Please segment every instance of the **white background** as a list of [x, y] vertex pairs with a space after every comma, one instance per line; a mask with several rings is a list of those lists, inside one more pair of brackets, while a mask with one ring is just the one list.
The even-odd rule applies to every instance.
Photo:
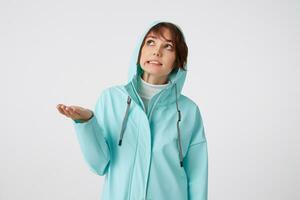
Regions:
[[18, 200], [22, 199], [39, 200], [85, 200], [100, 199], [104, 177], [93, 174], [88, 168], [83, 159], [71, 120], [59, 114], [55, 107], [59, 103], [93, 108], [100, 93], [106, 87], [127, 82], [128, 67], [136, 42], [149, 24], [156, 20], [164, 20], [172, 22], [180, 26], [184, 32], [189, 49], [188, 66], [188, 74], [182, 93], [191, 98], [199, 105], [204, 122], [209, 152], [209, 200], [300, 200], [299, 186], [300, 182], [300, 123], [299, 119], [300, 103], [300, 55], [300, 5], [299, 1], [270, 1], [264, 0], [232, 1], [134, 1], [89, 1], [63, 0], [41, 1], [1, 0], [0, 5], [0, 89], [1, 93], [0, 160], [0, 200]]

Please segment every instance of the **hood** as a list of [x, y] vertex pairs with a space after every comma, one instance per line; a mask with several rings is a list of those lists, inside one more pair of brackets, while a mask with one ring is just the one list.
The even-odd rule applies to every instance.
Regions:
[[[156, 106], [169, 104], [176, 103], [176, 108], [178, 115], [177, 121], [176, 126], [177, 124], [179, 154], [180, 166], [183, 167], [183, 157], [182, 150], [180, 129], [179, 124], [181, 120], [181, 114], [180, 107], [178, 101], [180, 95], [185, 81], [186, 75], [186, 71], [179, 68], [175, 66], [173, 71], [169, 74], [169, 78], [170, 84], [159, 92], [153, 96], [149, 104], [149, 110], [153, 110], [154, 104], [151, 104], [151, 102], [156, 102]], [[128, 118], [130, 105], [132, 100], [136, 101], [139, 105], [141, 102], [136, 90], [139, 78], [143, 72], [143, 70], [139, 64], [137, 64], [138, 55], [143, 39], [150, 28], [161, 21], [155, 21], [151, 24], [150, 24], [144, 33], [140, 36], [136, 46], [133, 53], [129, 68], [128, 81], [127, 85], [125, 87], [129, 95], [127, 99], [127, 106], [125, 114], [123, 119], [120, 136], [119, 142], [119, 146], [121, 146], [123, 137], [125, 131], [126, 125]], [[158, 99], [160, 101], [155, 101]], [[151, 115], [150, 113], [149, 119]]]
[[[161, 95], [161, 99], [163, 99], [163, 101], [159, 101], [158, 105], [165, 104], [173, 103], [176, 99], [176, 95], [174, 90], [172, 90], [176, 85], [177, 93], [177, 97], [178, 99], [180, 95], [185, 81], [187, 71], [181, 69], [182, 68], [176, 67], [174, 67], [174, 70], [169, 74], [169, 78], [170, 82], [169, 86], [163, 89], [164, 90], [168, 90]], [[138, 55], [139, 53], [139, 49], [141, 48], [142, 42], [147, 33], [150, 28], [157, 24], [161, 22], [163, 22], [159, 20], [156, 20], [150, 24], [138, 39], [132, 55], [131, 58], [129, 66], [128, 79], [128, 84], [132, 83], [135, 87], [136, 89], [138, 78], [143, 72], [143, 70], [139, 64], [137, 64]], [[187, 70], [187, 66], [186, 64], [185, 69]]]

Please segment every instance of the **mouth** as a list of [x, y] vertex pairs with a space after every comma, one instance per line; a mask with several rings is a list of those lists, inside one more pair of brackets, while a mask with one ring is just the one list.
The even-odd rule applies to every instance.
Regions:
[[156, 60], [148, 60], [146, 63], [160, 66], [162, 65], [162, 63]]

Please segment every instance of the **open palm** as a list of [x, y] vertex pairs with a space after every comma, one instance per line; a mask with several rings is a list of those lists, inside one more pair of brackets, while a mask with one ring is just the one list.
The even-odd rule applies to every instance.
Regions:
[[67, 106], [63, 104], [58, 104], [56, 107], [60, 113], [74, 120], [79, 120], [83, 122], [88, 120], [93, 116], [93, 112], [91, 110], [78, 106], [70, 105], [72, 106]]

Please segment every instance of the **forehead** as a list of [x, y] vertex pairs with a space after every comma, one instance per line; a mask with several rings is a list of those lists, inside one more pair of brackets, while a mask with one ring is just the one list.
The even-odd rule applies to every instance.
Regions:
[[149, 38], [159, 39], [167, 42], [175, 43], [173, 39], [173, 36], [170, 30], [166, 28], [161, 28], [161, 29], [154, 32], [155, 31], [151, 31], [146, 37], [146, 39]]

